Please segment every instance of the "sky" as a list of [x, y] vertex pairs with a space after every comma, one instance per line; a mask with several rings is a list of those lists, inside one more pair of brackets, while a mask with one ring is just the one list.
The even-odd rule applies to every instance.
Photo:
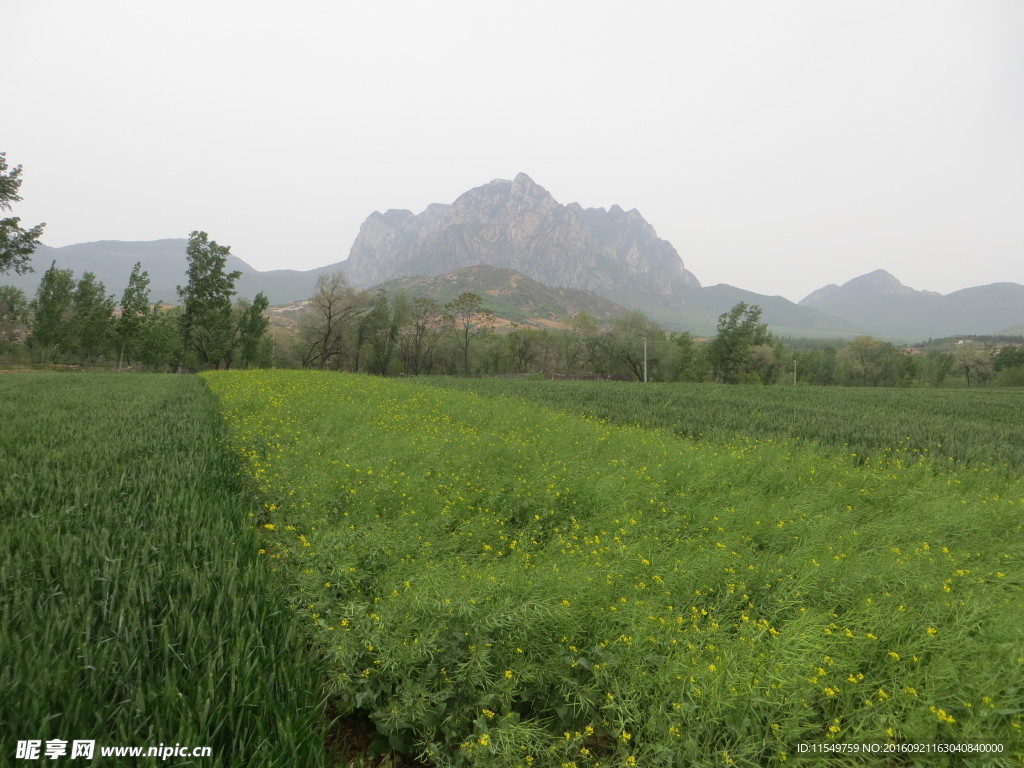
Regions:
[[23, 165], [22, 201], [13, 210], [25, 226], [47, 222], [42, 242], [54, 246], [98, 240], [156, 240], [202, 230], [257, 269], [309, 269], [345, 259], [364, 219], [375, 210], [425, 208], [493, 180], [525, 172], [563, 204], [638, 209], [705, 286], [721, 282], [797, 301], [821, 286], [884, 268], [912, 288], [942, 292], [1000, 281], [1024, 283], [1024, 4], [1018, 0], [629, 0], [350, 2], [343, 0], [0, 0], [5, 42], [0, 147], [10, 165]]

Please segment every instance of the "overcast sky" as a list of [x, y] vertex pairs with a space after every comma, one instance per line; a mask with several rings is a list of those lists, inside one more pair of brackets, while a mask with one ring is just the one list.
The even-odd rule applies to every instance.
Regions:
[[473, 186], [525, 172], [563, 203], [638, 209], [706, 286], [720, 282], [798, 300], [816, 288], [883, 267], [911, 287], [942, 292], [998, 281], [1024, 282], [1024, 3], [1019, 0], [772, 0], [421, 2], [206, 0], [0, 0], [4, 51], [0, 152], [24, 168], [23, 201], [14, 208], [26, 226], [47, 221], [43, 242], [53, 246], [96, 240], [154, 240], [202, 230], [258, 269], [314, 267], [343, 260], [368, 213], [451, 201]]

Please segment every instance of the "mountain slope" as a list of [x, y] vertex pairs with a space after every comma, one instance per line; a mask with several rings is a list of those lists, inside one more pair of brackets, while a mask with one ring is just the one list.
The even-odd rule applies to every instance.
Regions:
[[384, 283], [380, 286], [392, 293], [403, 292], [410, 296], [421, 296], [434, 299], [443, 304], [468, 291], [480, 296], [487, 307], [499, 317], [517, 323], [541, 327], [567, 326], [574, 315], [584, 311], [598, 319], [606, 319], [627, 313], [627, 309], [601, 296], [583, 290], [549, 287], [514, 270], [483, 265], [476, 265], [438, 276], [402, 278]]
[[914, 340], [959, 335], [997, 333], [1001, 330], [1024, 323], [1024, 286], [1012, 283], [998, 283], [964, 289], [947, 295], [911, 289], [884, 270], [877, 270], [839, 285], [829, 285], [810, 294], [799, 303], [803, 306], [813, 308], [863, 328], [870, 334]]

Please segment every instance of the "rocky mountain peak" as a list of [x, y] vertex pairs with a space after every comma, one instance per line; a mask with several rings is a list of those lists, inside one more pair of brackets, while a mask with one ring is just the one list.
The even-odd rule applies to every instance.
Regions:
[[517, 270], [549, 286], [584, 289], [610, 296], [625, 289], [638, 295], [671, 296], [686, 286], [699, 287], [699, 282], [686, 269], [672, 245], [658, 238], [652, 226], [634, 209], [627, 213], [617, 204], [608, 209], [583, 209], [577, 204], [563, 205], [525, 173], [518, 173], [513, 180], [497, 179], [463, 193], [450, 205], [433, 205], [417, 216], [405, 211], [370, 216], [362, 227], [345, 264], [351, 281], [358, 286], [367, 286], [406, 275], [436, 276], [478, 263]]

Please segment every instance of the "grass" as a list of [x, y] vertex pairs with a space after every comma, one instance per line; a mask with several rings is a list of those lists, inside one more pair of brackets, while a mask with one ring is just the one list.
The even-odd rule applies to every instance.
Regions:
[[180, 376], [25, 373], [0, 377], [0, 576], [0, 713], [6, 753], [13, 754], [16, 740], [92, 739], [99, 745], [182, 745], [212, 747], [213, 758], [162, 762], [154, 759], [136, 764], [231, 766], [316, 766], [324, 763], [320, 667], [259, 550], [259, 537], [251, 527], [252, 498], [242, 484], [236, 459], [225, 451], [217, 401], [198, 378]]
[[[783, 440], [717, 435], [682, 441], [671, 432], [539, 408], [518, 398], [492, 398], [410, 382], [307, 372], [222, 372], [203, 375], [222, 402], [235, 449], [262, 504], [263, 555], [291, 590], [291, 602], [328, 658], [330, 692], [338, 712], [370, 717], [380, 732], [378, 749], [420, 754], [440, 766], [583, 766], [780, 765], [798, 761], [800, 743], [998, 742], [1006, 751], [991, 764], [1019, 764], [1024, 752], [1021, 574], [1024, 480], [979, 463], [935, 472], [936, 458], [904, 462], [902, 445], [888, 461], [851, 465], [846, 453]], [[814, 755], [816, 765], [848, 765], [850, 756]]]

